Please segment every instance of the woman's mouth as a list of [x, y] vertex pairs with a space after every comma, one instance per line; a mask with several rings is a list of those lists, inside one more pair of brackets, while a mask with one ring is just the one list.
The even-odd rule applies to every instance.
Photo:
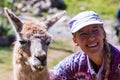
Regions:
[[92, 44], [87, 45], [87, 47], [92, 48], [96, 47], [98, 44], [97, 42]]

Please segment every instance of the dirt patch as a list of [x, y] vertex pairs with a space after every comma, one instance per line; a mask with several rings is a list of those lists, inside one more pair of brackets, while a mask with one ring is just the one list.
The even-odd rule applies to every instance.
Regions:
[[1, 72], [0, 76], [0, 80], [13, 80], [13, 74], [12, 70], [0, 70], [0, 74]]

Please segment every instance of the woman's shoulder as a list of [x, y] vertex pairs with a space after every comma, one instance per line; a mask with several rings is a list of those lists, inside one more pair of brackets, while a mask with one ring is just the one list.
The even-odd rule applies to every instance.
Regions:
[[68, 59], [80, 59], [86, 57], [86, 54], [81, 50], [79, 51], [78, 51], [67, 57], [65, 58]]
[[112, 45], [110, 45], [111, 51], [112, 51], [112, 55], [115, 57], [120, 58], [120, 46]]
[[77, 68], [75, 69], [79, 69], [80, 66], [81, 68], [86, 66], [84, 65], [87, 65], [87, 58], [86, 54], [82, 51], [78, 51], [69, 56], [64, 59], [57, 64], [54, 68], [56, 70], [57, 68], [57, 70], [62, 68], [62, 69], [66, 70], [73, 69]]
[[[60, 77], [64, 77], [68, 79], [73, 80], [73, 78], [74, 74], [75, 74], [81, 71], [86, 71], [87, 69], [87, 57], [84, 52], [80, 51], [78, 51], [76, 52], [71, 55], [67, 57], [61, 61], [54, 67], [50, 70], [54, 75], [57, 80], [59, 76], [60, 79], [63, 79]], [[60, 76], [61, 75], [63, 76]]]
[[110, 44], [110, 46], [111, 50], [116, 52], [120, 52], [120, 46], [116, 45], [114, 45]]
[[64, 63], [62, 64], [67, 63], [72, 64], [79, 63], [77, 64], [84, 62], [86, 62], [87, 58], [86, 54], [82, 51], [78, 51], [74, 53], [62, 60], [61, 63]]

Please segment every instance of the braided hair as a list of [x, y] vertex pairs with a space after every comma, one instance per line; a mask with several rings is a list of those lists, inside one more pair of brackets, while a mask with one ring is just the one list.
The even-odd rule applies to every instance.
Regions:
[[110, 70], [111, 57], [111, 53], [109, 45], [109, 44], [105, 39], [104, 45], [105, 43], [105, 64], [106, 62], [105, 66], [106, 70], [105, 75], [105, 79], [103, 80], [108, 80], [108, 78]]
[[[106, 39], [106, 33], [104, 29], [103, 28], [104, 33], [105, 36], [104, 41], [104, 47], [105, 51], [104, 55], [105, 63], [105, 67], [106, 71], [104, 76], [105, 76], [104, 80], [108, 80], [108, 78], [110, 70], [111, 57], [112, 56], [111, 51], [109, 44]], [[102, 26], [104, 25], [100, 25], [102, 28], [104, 27]]]
[[105, 76], [104, 80], [108, 80], [108, 78], [110, 70], [111, 56], [112, 56], [111, 51], [109, 44], [106, 39], [106, 33], [104, 29], [103, 29], [103, 25], [100, 25], [100, 26], [103, 30], [104, 31], [104, 35], [105, 37], [103, 41], [104, 41], [104, 47], [105, 51], [104, 55], [105, 63], [105, 67], [106, 71], [104, 76]]

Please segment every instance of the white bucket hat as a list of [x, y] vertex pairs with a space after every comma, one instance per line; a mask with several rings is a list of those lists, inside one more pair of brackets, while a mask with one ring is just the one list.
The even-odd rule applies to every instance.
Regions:
[[104, 22], [100, 19], [98, 14], [93, 11], [86, 11], [79, 13], [79, 14], [72, 18], [69, 22], [69, 26], [71, 30], [72, 33], [74, 33], [81, 29], [82, 28], [88, 25], [95, 24], [103, 24]]

